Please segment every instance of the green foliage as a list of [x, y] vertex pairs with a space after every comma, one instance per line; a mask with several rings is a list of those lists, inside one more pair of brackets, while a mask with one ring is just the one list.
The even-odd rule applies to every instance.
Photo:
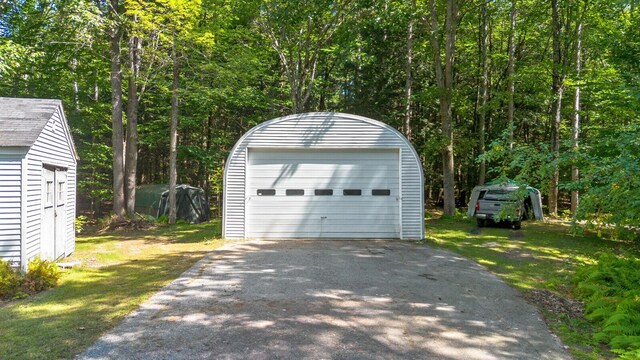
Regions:
[[87, 223], [88, 218], [86, 216], [82, 215], [78, 215], [75, 219], [75, 230], [77, 234], [82, 233]]
[[61, 273], [56, 263], [52, 261], [41, 260], [38, 256], [29, 262], [26, 274], [22, 274], [19, 269], [13, 268], [9, 262], [0, 260], [0, 299], [11, 299], [22, 298], [29, 294], [33, 294], [56, 286], [61, 275]]
[[18, 269], [12, 267], [10, 262], [6, 261], [0, 260], [0, 299], [12, 298], [20, 292], [21, 286], [23, 282], [23, 279]]
[[216, 238], [221, 234], [219, 221], [193, 225], [185, 225], [122, 233], [107, 233], [78, 236], [76, 249], [70, 260], [86, 264], [65, 271], [58, 286], [38, 296], [31, 296], [21, 301], [0, 305], [0, 352], [2, 359], [71, 359], [83, 351], [156, 292], [173, 280], [212, 250], [225, 243]]
[[[598, 238], [588, 231], [583, 234], [575, 235], [568, 233], [569, 227], [558, 223], [524, 222], [521, 234], [524, 238], [514, 237], [510, 230], [502, 228], [484, 228], [478, 232], [476, 225], [471, 219], [463, 221], [441, 218], [426, 221], [426, 244], [447, 249], [472, 259], [479, 263], [527, 296], [531, 292], [549, 291], [573, 303], [578, 300], [575, 290], [575, 272], [592, 268], [602, 252], [612, 252], [638, 258], [638, 248], [631, 243]], [[607, 348], [593, 339], [593, 333], [598, 330], [598, 325], [583, 318], [578, 314], [562, 313], [550, 299], [536, 304], [541, 307], [547, 324], [568, 346], [575, 359], [588, 360], [610, 359]]]
[[479, 156], [477, 161], [484, 160], [491, 164], [496, 164], [488, 169], [489, 178], [493, 177], [495, 181], [505, 181], [512, 178], [516, 183], [529, 185], [543, 191], [548, 191], [548, 179], [553, 170], [553, 165], [557, 163], [553, 161], [553, 156], [547, 144], [516, 144], [511, 152], [509, 149], [508, 142], [508, 132], [504, 132], [500, 137], [491, 143], [487, 151], [483, 154]]
[[597, 323], [600, 328], [594, 335], [597, 340], [610, 345], [614, 352], [621, 354], [622, 358], [631, 359], [640, 354], [640, 260], [634, 257], [628, 258], [621, 258], [605, 252], [600, 258], [597, 265], [584, 268], [577, 273], [577, 294], [586, 302], [586, 317]]
[[452, 216], [444, 214], [440, 217], [444, 220], [464, 220], [466, 217], [466, 212], [461, 210], [457, 208], [455, 210], [455, 214]]
[[36, 257], [28, 263], [28, 267], [24, 279], [23, 289], [28, 293], [36, 293], [56, 286], [61, 275], [59, 268], [55, 262], [46, 260]]
[[604, 230], [609, 224], [616, 225], [613, 235], [617, 237], [623, 237], [638, 238], [638, 232], [629, 231], [628, 227], [640, 225], [640, 123], [612, 131], [599, 132], [598, 140], [581, 155], [582, 178], [577, 185], [584, 190], [577, 216], [578, 220], [585, 220], [600, 232]]
[[[168, 182], [169, 125], [173, 49], [179, 53], [180, 73], [178, 143], [178, 181], [204, 187], [213, 204], [221, 203], [221, 170], [231, 148], [240, 136], [257, 123], [298, 110], [347, 112], [372, 117], [404, 131], [408, 108], [413, 146], [419, 151], [428, 188], [434, 196], [440, 189], [442, 172], [442, 134], [429, 29], [422, 21], [429, 14], [428, 2], [385, 1], [271, 0], [121, 0], [116, 17], [108, 1], [72, 0], [25, 0], [0, 2], [0, 95], [62, 99], [79, 155], [77, 184], [81, 210], [91, 210], [98, 218], [112, 195], [111, 103], [109, 41], [113, 25], [123, 32], [120, 47], [125, 108], [129, 102], [127, 88], [132, 69], [128, 43], [134, 36], [141, 42], [138, 84], [139, 179], [143, 184]], [[486, 106], [481, 102], [481, 7], [468, 2], [461, 4], [456, 42], [453, 102], [456, 186], [462, 195], [477, 184], [480, 160], [485, 160], [490, 178], [510, 178], [537, 188], [547, 195], [550, 176], [556, 167], [560, 170], [561, 201], [573, 190], [581, 191], [582, 204], [576, 218], [601, 231], [615, 224], [614, 237], [633, 237], [630, 228], [639, 223], [637, 140], [640, 109], [640, 47], [638, 6], [629, 6], [629, 2], [589, 1], [561, 2], [565, 92], [562, 100], [559, 157], [550, 150], [551, 68], [550, 3], [539, 0], [523, 0], [516, 3], [507, 1], [487, 2], [488, 30], [489, 97]], [[511, 94], [507, 67], [511, 4], [517, 4], [515, 90]], [[580, 149], [572, 151], [573, 96], [578, 85], [582, 95]], [[575, 29], [579, 20], [584, 24], [582, 72], [575, 71]], [[512, 94], [514, 99], [513, 150], [509, 149], [507, 103]], [[486, 153], [479, 150], [479, 115], [486, 119]], [[572, 182], [570, 170], [576, 164], [581, 170], [580, 181]], [[445, 2], [435, 1], [437, 13], [444, 14]], [[405, 91], [411, 82], [411, 96]]]

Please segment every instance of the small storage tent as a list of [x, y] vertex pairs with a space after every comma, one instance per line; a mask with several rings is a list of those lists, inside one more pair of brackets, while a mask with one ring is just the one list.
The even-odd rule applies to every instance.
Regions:
[[[183, 185], [176, 186], [176, 218], [192, 223], [199, 223], [209, 220], [209, 211], [208, 202], [204, 190], [200, 188]], [[136, 204], [135, 208], [137, 212], [158, 217], [169, 214], [169, 206], [168, 201], [169, 189], [168, 185], [155, 184], [139, 186], [136, 190]]]
[[[484, 185], [480, 185], [473, 188], [469, 202], [467, 216], [472, 218], [475, 215], [476, 203], [480, 197], [481, 193], [486, 191], [499, 190], [515, 191], [523, 187], [512, 181], [505, 181], [503, 182], [491, 182]], [[525, 211], [531, 211], [536, 220], [543, 220], [542, 201], [540, 191], [530, 186], [524, 186], [529, 196], [523, 200], [525, 204]]]
[[75, 249], [75, 221], [77, 155], [60, 100], [4, 98], [0, 96], [0, 259], [12, 262], [25, 269], [29, 260], [37, 256], [46, 259], [53, 260], [70, 255]]

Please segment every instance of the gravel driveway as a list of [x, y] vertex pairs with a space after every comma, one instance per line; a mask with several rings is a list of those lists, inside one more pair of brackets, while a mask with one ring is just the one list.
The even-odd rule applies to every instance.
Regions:
[[525, 302], [517, 292], [475, 263], [451, 253], [407, 242], [389, 241], [256, 241], [231, 244], [213, 252], [144, 304], [135, 312], [81, 355], [80, 359], [465, 359], [569, 359], [558, 339], [551, 334], [535, 308]]

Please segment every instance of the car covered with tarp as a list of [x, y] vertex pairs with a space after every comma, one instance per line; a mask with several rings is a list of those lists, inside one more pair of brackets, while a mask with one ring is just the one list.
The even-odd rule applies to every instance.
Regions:
[[520, 228], [520, 221], [529, 219], [544, 220], [543, 213], [541, 195], [539, 190], [527, 185], [522, 185], [510, 180], [505, 181], [496, 181], [474, 187], [471, 194], [467, 214], [470, 217], [476, 218], [479, 226], [483, 226], [490, 223], [505, 222], [511, 223], [515, 230]]

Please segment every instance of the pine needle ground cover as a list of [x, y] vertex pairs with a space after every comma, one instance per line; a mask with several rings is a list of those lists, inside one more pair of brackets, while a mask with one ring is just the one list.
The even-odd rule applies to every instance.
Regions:
[[[606, 240], [591, 234], [573, 236], [569, 225], [534, 222], [524, 222], [522, 230], [514, 231], [508, 228], [493, 227], [479, 229], [473, 220], [465, 219], [441, 218], [426, 220], [426, 244], [447, 249], [473, 259], [520, 291], [525, 299], [534, 304], [540, 309], [552, 331], [559, 335], [576, 359], [604, 359], [617, 357], [611, 350], [609, 338], [617, 338], [609, 332], [602, 334], [603, 327], [613, 310], [600, 310], [596, 317], [591, 316], [594, 299], [607, 302], [594, 294], [606, 292], [606, 286], [617, 287], [612, 283], [607, 282], [613, 272], [610, 260], [604, 269], [597, 270], [603, 253], [608, 260], [612, 256], [617, 259], [637, 258], [640, 253], [638, 246], [632, 242]], [[589, 275], [599, 271], [599, 283], [589, 286], [585, 282]], [[621, 320], [618, 314], [619, 324], [631, 321], [629, 315]], [[622, 306], [629, 306], [634, 300], [627, 300]], [[620, 280], [628, 285], [634, 280]], [[618, 290], [615, 296], [621, 297], [622, 290]], [[619, 309], [614, 304], [607, 309]], [[627, 342], [635, 338], [624, 337]], [[610, 326], [612, 332], [618, 327]]]
[[76, 251], [68, 261], [80, 260], [83, 266], [64, 271], [58, 287], [37, 295], [0, 306], [0, 359], [70, 359], [90, 345], [103, 333], [114, 326], [125, 316], [134, 310], [154, 293], [174, 279], [210, 251], [222, 245], [219, 221], [195, 225], [177, 225], [172, 227], [164, 226], [152, 230], [128, 232], [113, 232], [100, 235], [85, 235], [77, 238]]

